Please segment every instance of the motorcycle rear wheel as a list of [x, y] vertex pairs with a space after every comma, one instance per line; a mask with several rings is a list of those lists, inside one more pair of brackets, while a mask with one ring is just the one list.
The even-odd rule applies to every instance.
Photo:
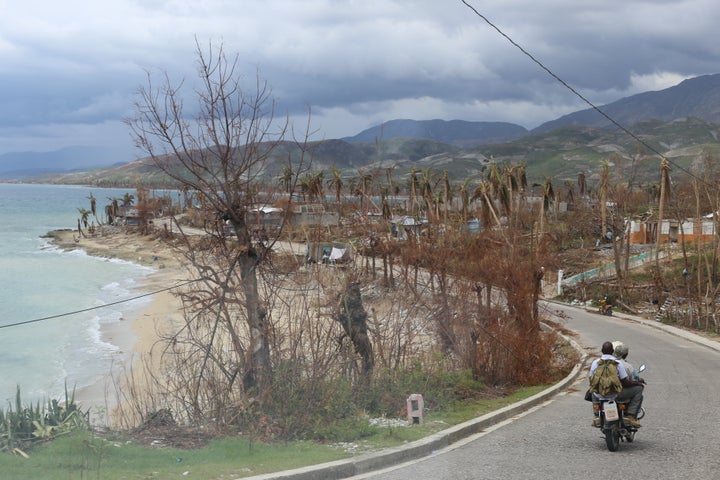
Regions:
[[608, 428], [604, 431], [605, 435], [606, 444], [609, 451], [614, 452], [618, 450], [620, 442], [620, 434], [616, 425], [612, 427]]

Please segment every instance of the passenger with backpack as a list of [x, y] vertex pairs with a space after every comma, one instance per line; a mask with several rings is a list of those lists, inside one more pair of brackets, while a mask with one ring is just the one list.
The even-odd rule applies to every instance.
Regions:
[[642, 403], [643, 384], [639, 381], [632, 380], [621, 361], [614, 356], [614, 348], [612, 342], [606, 340], [601, 347], [602, 356], [592, 362], [589, 373], [590, 385], [590, 392], [596, 397], [608, 399], [621, 399], [629, 401], [627, 412], [624, 418], [629, 425], [636, 427], [641, 426], [636, 417]]

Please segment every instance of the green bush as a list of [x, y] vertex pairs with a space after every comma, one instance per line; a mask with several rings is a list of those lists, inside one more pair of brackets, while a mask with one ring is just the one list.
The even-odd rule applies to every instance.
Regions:
[[470, 370], [458, 371], [450, 371], [440, 366], [431, 366], [416, 364], [413, 368], [402, 370], [385, 370], [377, 373], [372, 388], [366, 391], [365, 408], [373, 414], [385, 416], [405, 416], [405, 399], [410, 395], [415, 393], [423, 395], [424, 404], [427, 409], [433, 410], [448, 406], [460, 400], [472, 397], [483, 388], [483, 383], [472, 378]]
[[410, 394], [419, 393], [423, 395], [426, 409], [437, 410], [451, 406], [462, 400], [474, 397], [483, 387], [483, 383], [473, 379], [469, 371], [449, 371], [439, 365], [417, 364], [411, 368], [402, 370], [383, 369], [374, 371], [372, 379], [358, 380], [354, 383], [343, 377], [325, 377], [308, 380], [297, 366], [286, 364], [276, 368], [272, 398], [266, 399], [263, 405], [244, 410], [239, 426], [243, 432], [251, 432], [257, 440], [293, 439], [328, 441], [350, 441], [376, 434], [376, 428], [368, 424], [367, 417], [405, 418], [406, 412], [406, 399]]
[[[259, 438], [267, 438], [337, 440], [337, 436], [345, 436], [341, 433], [333, 434], [335, 427], [340, 431], [347, 429], [341, 425], [348, 422], [354, 422], [360, 405], [356, 401], [351, 383], [347, 379], [322, 377], [310, 380], [304, 376], [300, 368], [286, 363], [275, 370], [272, 398], [266, 400], [264, 405], [246, 419], [264, 428], [256, 433]], [[248, 424], [243, 429], [247, 431]]]

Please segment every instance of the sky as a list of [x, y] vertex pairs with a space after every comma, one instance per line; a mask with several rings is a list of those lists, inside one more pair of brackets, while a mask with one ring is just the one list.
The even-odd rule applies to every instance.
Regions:
[[720, 73], [720, 44], [717, 40], [720, 11], [718, 0], [464, 0], [410, 0], [0, 0], [0, 152], [52, 151], [70, 146], [102, 146], [127, 155], [129, 161], [141, 157], [123, 120], [132, 116], [138, 88], [147, 84], [147, 75], [167, 75], [175, 83], [196, 77], [196, 46], [222, 45], [227, 54], [238, 55], [241, 76], [248, 78], [260, 77], [269, 83], [279, 114], [286, 115], [303, 130], [310, 114], [310, 123], [316, 139], [342, 138], [396, 118], [515, 122], [529, 129], [588, 106], [467, 6], [471, 6], [517, 44], [593, 104], [601, 105], [644, 91], [664, 89], [697, 75]]

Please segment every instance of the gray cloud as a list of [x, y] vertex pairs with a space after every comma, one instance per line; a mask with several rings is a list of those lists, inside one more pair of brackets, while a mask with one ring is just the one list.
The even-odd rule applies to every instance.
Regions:
[[[6, 3], [0, 22], [0, 152], [59, 148], [72, 144], [116, 144], [134, 158], [120, 121], [132, 111], [133, 94], [145, 78], [145, 70], [166, 70], [176, 80], [193, 77], [195, 41], [223, 43], [227, 52], [236, 52], [249, 78], [257, 71], [270, 82], [281, 109], [300, 121], [312, 106], [314, 124], [324, 138], [338, 138], [393, 118], [437, 118], [516, 122], [529, 128], [586, 106], [458, 0], [369, 0], [361, 2], [346, 0], [244, 0], [206, 0], [198, 3], [187, 0], [113, 0], [106, 2], [30, 0]], [[467, 0], [474, 7], [549, 68], [597, 105], [643, 91], [669, 87], [690, 76], [719, 72], [720, 45], [713, 41], [720, 18], [720, 8], [714, 0], [608, 0], [604, 2], [562, 0]]]

